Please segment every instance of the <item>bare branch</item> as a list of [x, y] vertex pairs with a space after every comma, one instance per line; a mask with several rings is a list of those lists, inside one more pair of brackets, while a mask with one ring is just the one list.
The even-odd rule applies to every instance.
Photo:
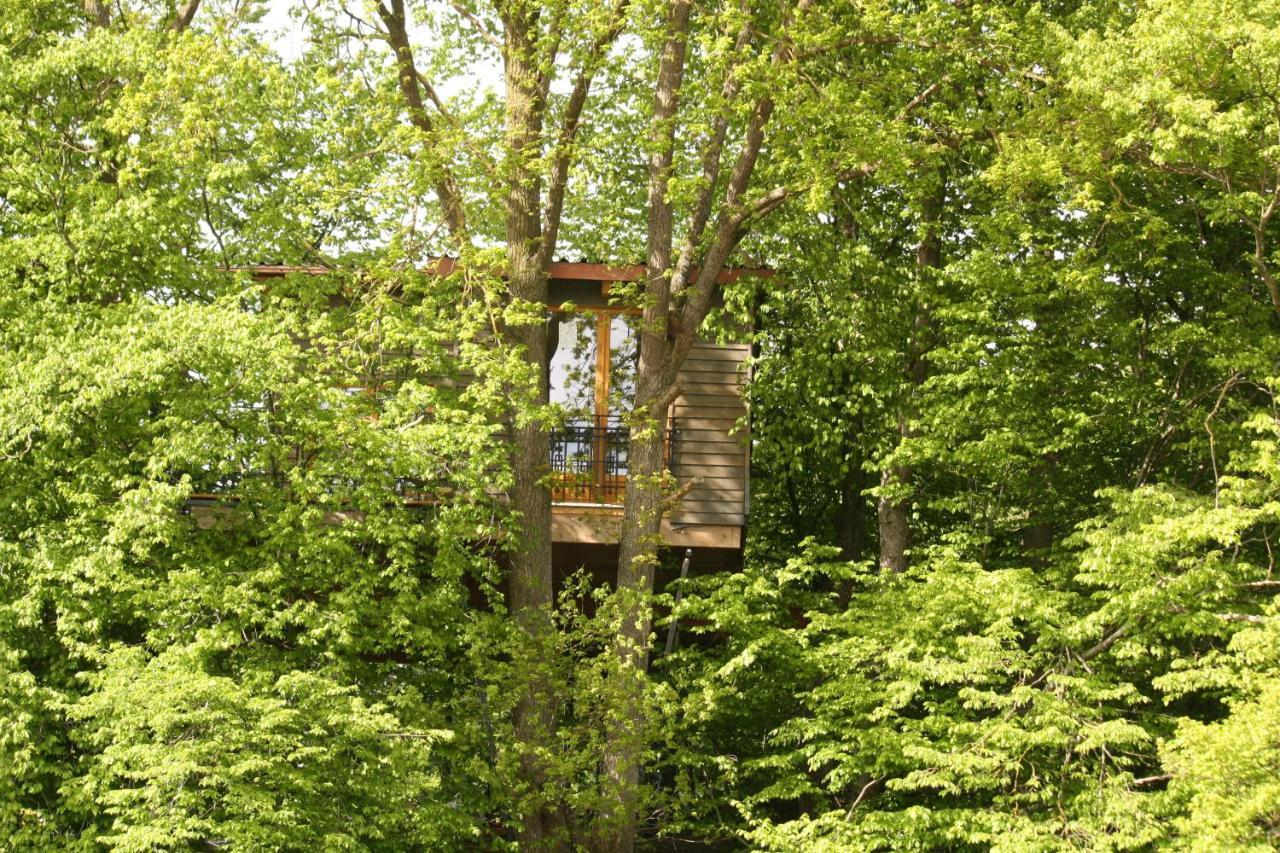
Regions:
[[497, 166], [491, 153], [478, 146], [473, 138], [464, 133], [460, 123], [447, 107], [427, 78], [419, 72], [418, 77], [419, 86], [444, 120], [456, 131], [463, 140], [463, 144], [491, 176], [496, 174]]
[[[412, 50], [407, 34], [406, 17], [403, 0], [391, 0], [391, 8], [380, 2], [376, 10], [387, 31], [386, 36], [396, 55], [398, 85], [407, 107], [411, 123], [425, 134], [432, 135], [435, 129], [424, 105], [420, 85], [421, 76], [416, 68]], [[444, 171], [436, 182], [436, 191], [441, 203], [445, 220], [455, 240], [464, 240], [466, 232], [466, 220], [461, 191], [456, 182], [448, 172]]]
[[1230, 622], [1237, 622], [1257, 625], [1266, 624], [1268, 620], [1266, 617], [1258, 615], [1235, 613], [1222, 613], [1216, 614], [1219, 619]]
[[[677, 288], [682, 287], [687, 280], [693, 261], [693, 257], [704, 236], [711, 214], [714, 196], [718, 181], [729, 121], [728, 115], [723, 112], [717, 116], [707, 143], [703, 150], [701, 179], [703, 184], [677, 264], [671, 279]], [[722, 99], [726, 104], [736, 97], [739, 87], [739, 81], [732, 67], [727, 74], [721, 92]], [[749, 40], [751, 31], [749, 19], [744, 19], [734, 44], [734, 55], [740, 55], [745, 49]]]
[[1171, 781], [1174, 777], [1173, 774], [1162, 774], [1134, 779], [1131, 784], [1136, 787], [1139, 787]]
[[1250, 225], [1254, 238], [1254, 252], [1252, 259], [1255, 269], [1267, 288], [1274, 311], [1280, 317], [1280, 286], [1271, 270], [1267, 259], [1266, 230], [1269, 222], [1274, 215], [1280, 202], [1280, 176], [1278, 176], [1277, 184], [1267, 205], [1261, 212], [1258, 223]]
[[[1096, 644], [1075, 657], [1078, 664], [1083, 664], [1104, 653], [1127, 634], [1129, 630], [1128, 624], [1121, 624]], [[1064, 669], [1064, 674], [1070, 674], [1075, 669], [1075, 664], [1069, 663]]]
[[[691, 347], [698, 327], [708, 311], [719, 271], [742, 237], [741, 227], [750, 214], [744, 215], [741, 200], [748, 187], [764, 142], [764, 132], [775, 106], [772, 96], [766, 95], [757, 102], [747, 128], [741, 150], [728, 179], [722, 211], [712, 242], [702, 260], [692, 293], [681, 309], [677, 324], [675, 350], [676, 361], [681, 362]], [[776, 63], [795, 59], [791, 40], [785, 36], [779, 40], [772, 57]], [[812, 5], [812, 0], [798, 0], [788, 23]], [[681, 254], [680, 268], [691, 269], [693, 252], [691, 248]], [[782, 203], [780, 197], [774, 205]]]
[[691, 8], [690, 0], [674, 0], [668, 18], [666, 40], [662, 48], [654, 99], [654, 113], [650, 133], [652, 147], [648, 163], [649, 181], [647, 197], [648, 216], [646, 258], [647, 286], [651, 299], [645, 310], [641, 347], [642, 359], [661, 357], [654, 347], [660, 343], [659, 335], [666, 333], [660, 327], [668, 312], [671, 292], [669, 276], [673, 241], [673, 207], [669, 195], [676, 131], [675, 120], [685, 67]]
[[[1101, 640], [1093, 646], [1078, 654], [1068, 652], [1066, 664], [1060, 670], [1061, 675], [1071, 675], [1077, 666], [1085, 663], [1106, 652], [1117, 642], [1129, 633], [1131, 627], [1129, 623], [1123, 623], [1110, 632]], [[1036, 687], [1058, 671], [1051, 667], [1042, 671], [1029, 681], [1027, 686]], [[1018, 711], [1025, 710], [1025, 707]]]
[[947, 75], [928, 86], [908, 103], [904, 107], [896, 117], [896, 121], [904, 121], [914, 109], [921, 105], [940, 89], [943, 84], [949, 79]]
[[489, 44], [500, 53], [504, 49], [501, 40], [487, 28], [481, 20], [457, 2], [450, 0], [449, 5], [462, 17], [469, 22], [476, 33]]
[[851, 818], [854, 811], [857, 807], [865, 798], [872, 788], [884, 781], [884, 777], [878, 777], [870, 780], [862, 787], [859, 793], [847, 811], [845, 819], [847, 821]]

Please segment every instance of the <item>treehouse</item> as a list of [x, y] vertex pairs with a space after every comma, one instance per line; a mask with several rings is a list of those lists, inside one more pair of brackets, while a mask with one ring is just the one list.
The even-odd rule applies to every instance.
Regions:
[[[611, 288], [643, 277], [643, 266], [609, 267], [601, 264], [556, 262], [550, 268], [548, 335], [550, 399], [566, 412], [565, 420], [552, 431], [549, 458], [553, 496], [553, 540], [557, 564], [603, 567], [615, 558], [627, 477], [630, 434], [627, 417], [634, 401], [639, 311], [612, 303]], [[699, 549], [699, 563], [710, 567], [736, 564], [748, 515], [750, 450], [747, 411], [742, 392], [750, 344], [698, 340], [678, 375], [682, 392], [665, 415], [664, 450], [667, 468], [684, 489], [682, 498], [661, 522], [661, 536], [666, 547]], [[294, 272], [322, 271], [276, 266], [254, 267], [254, 276], [266, 279]], [[718, 277], [721, 285], [761, 271], [726, 268]], [[453, 263], [445, 258], [434, 266], [443, 275], [453, 270]]]

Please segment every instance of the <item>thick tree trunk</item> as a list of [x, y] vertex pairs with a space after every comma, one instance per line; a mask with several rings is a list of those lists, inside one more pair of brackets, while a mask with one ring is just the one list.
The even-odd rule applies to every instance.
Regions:
[[663, 509], [662, 479], [665, 414], [649, 413], [633, 428], [628, 460], [629, 474], [620, 536], [617, 593], [621, 619], [614, 644], [618, 668], [615, 703], [618, 713], [611, 725], [601, 769], [605, 795], [616, 805], [602, 823], [599, 850], [612, 852], [633, 850], [637, 829], [637, 814], [641, 798], [640, 779], [641, 763], [646, 741], [647, 722], [642, 715], [652, 619], [651, 601], [660, 544], [660, 526]]
[[[868, 475], [859, 464], [853, 464], [846, 476], [835, 522], [835, 542], [840, 548], [841, 560], [856, 561], [861, 559], [867, 546], [867, 516], [868, 502], [863, 493], [867, 486]], [[852, 581], [846, 580], [837, 584], [836, 591], [840, 608], [845, 610], [854, 591]]]
[[1023, 549], [1029, 552], [1033, 558], [1038, 560], [1043, 556], [1042, 552], [1050, 548], [1053, 541], [1053, 523], [1048, 521], [1035, 521], [1022, 530]]
[[[564, 850], [568, 845], [558, 793], [549, 774], [546, 757], [554, 748], [557, 700], [551, 689], [556, 647], [552, 617], [553, 589], [551, 526], [551, 495], [546, 481], [549, 470], [549, 435], [545, 425], [535, 420], [520, 420], [518, 411], [548, 403], [547, 324], [536, 322], [506, 326], [507, 343], [521, 350], [536, 381], [536, 389], [513, 388], [511, 465], [514, 481], [510, 499], [521, 530], [517, 548], [512, 551], [509, 596], [511, 612], [528, 643], [522, 688], [515, 708], [514, 727], [520, 755], [520, 776], [527, 790], [520, 836], [523, 851]], [[546, 306], [549, 296], [541, 242], [541, 179], [533, 159], [541, 139], [543, 108], [540, 81], [534, 59], [532, 20], [518, 15], [505, 23], [506, 132], [511, 179], [506, 195], [506, 225], [508, 290], [513, 303]]]
[[[904, 572], [908, 565], [907, 552], [910, 546], [910, 514], [912, 507], [911, 501], [904, 497], [883, 496], [878, 500], [877, 515], [880, 550], [879, 564], [881, 568], [896, 572]], [[881, 485], [886, 488], [909, 487], [912, 481], [912, 468], [905, 465], [894, 465], [882, 472]], [[908, 438], [908, 430], [900, 427], [900, 438]]]
[[[597, 840], [599, 850], [631, 851], [635, 844], [640, 788], [640, 760], [644, 748], [643, 693], [645, 689], [653, 587], [665, 498], [662, 491], [663, 441], [667, 410], [679, 391], [676, 377], [712, 304], [717, 277], [741, 237], [747, 221], [775, 209], [787, 195], [779, 189], [748, 205], [744, 200], [775, 104], [767, 94], [757, 100], [724, 190], [724, 205], [711, 230], [713, 197], [718, 187], [728, 125], [727, 116], [716, 119], [701, 158], [704, 180], [679, 257], [674, 257], [673, 208], [669, 193], [674, 158], [676, 121], [690, 28], [691, 0], [671, 0], [656, 82], [650, 137], [645, 304], [641, 327], [635, 420], [629, 457], [629, 473], [620, 538], [617, 587], [621, 624], [617, 635], [618, 701], [633, 718], [607, 733], [602, 762], [602, 780], [614, 802]], [[775, 62], [789, 58], [789, 40], [782, 38], [774, 48]], [[739, 88], [731, 72], [721, 92], [731, 102]], [[786, 20], [808, 8], [814, 0], [798, 0]], [[745, 21], [737, 43], [745, 47], [751, 30]]]
[[839, 546], [842, 560], [853, 561], [860, 559], [866, 544], [866, 518], [867, 502], [862, 493], [867, 486], [867, 476], [860, 466], [855, 464], [847, 474], [841, 496], [841, 501], [835, 522], [835, 542]]
[[[1034, 509], [1029, 512], [1026, 526], [1022, 529], [1022, 546], [1031, 564], [1039, 567], [1045, 563], [1048, 550], [1053, 546], [1055, 528], [1051, 515], [1046, 513], [1041, 506], [1038, 511]], [[1036, 477], [1043, 482], [1048, 480], [1059, 461], [1057, 451], [1047, 451], [1033, 470]]]
[[[503, 331], [504, 344], [523, 353], [536, 388], [512, 385], [510, 462], [514, 480], [509, 502], [521, 529], [511, 552], [507, 603], [525, 639], [523, 682], [515, 703], [514, 726], [524, 795], [520, 840], [522, 850], [564, 850], [569, 843], [562, 793], [545, 757], [554, 751], [558, 707], [550, 671], [557, 666], [557, 638], [552, 617], [553, 597], [550, 490], [548, 486], [549, 432], [536, 420], [521, 422], [520, 415], [548, 404], [548, 329], [543, 322], [508, 325]], [[503, 26], [500, 48], [504, 67], [505, 97], [504, 179], [508, 290], [508, 304], [547, 306], [547, 270], [555, 251], [575, 141], [595, 73], [623, 28], [629, 0], [616, 0], [606, 27], [599, 31], [581, 65], [559, 127], [550, 141], [543, 136], [547, 102], [559, 56], [562, 16], [545, 14], [545, 4], [525, 3], [495, 4]], [[411, 122], [434, 147], [439, 143], [425, 97], [443, 112], [443, 107], [415, 64], [405, 0], [385, 0], [375, 5], [397, 62], [397, 83]], [[472, 244], [468, 229], [464, 191], [447, 166], [438, 166], [434, 186], [450, 236], [461, 248]], [[176, 19], [180, 27], [187, 25], [201, 0], [186, 0]], [[548, 152], [550, 181], [544, 206], [542, 176]], [[84, 0], [86, 10], [102, 15], [103, 3]], [[480, 24], [481, 35], [495, 45], [498, 40]]]
[[[544, 754], [553, 747], [556, 727], [556, 698], [550, 688], [556, 645], [552, 619], [553, 589], [551, 527], [551, 496], [546, 484], [550, 439], [544, 426], [536, 422], [515, 425], [514, 411], [510, 457], [514, 483], [509, 498], [520, 527], [519, 546], [510, 553], [509, 608], [528, 645], [521, 692], [515, 708], [514, 729], [520, 755], [520, 775], [529, 795], [520, 834], [521, 850], [533, 851], [568, 849], [558, 796], [549, 779]], [[510, 327], [507, 341], [522, 348], [539, 373], [545, 372], [545, 327], [542, 323]], [[523, 275], [512, 274], [512, 293], [522, 299], [545, 301], [546, 279], [537, 267]], [[543, 406], [548, 401], [544, 382], [532, 403]]]
[[616, 661], [615, 706], [623, 711], [608, 729], [601, 761], [602, 796], [607, 806], [594, 843], [597, 850], [626, 853], [634, 849], [640, 793], [640, 764], [646, 727], [642, 714], [652, 616], [650, 606], [658, 551], [662, 505], [663, 433], [672, 384], [681, 358], [675, 355], [671, 341], [673, 210], [668, 191], [674, 152], [674, 123], [684, 73], [691, 0], [673, 0], [667, 16], [667, 36], [659, 61], [648, 168], [646, 284], [646, 302], [639, 332], [639, 359], [628, 462], [628, 477], [621, 528], [616, 590], [620, 622], [615, 642]]
[[[880, 567], [895, 572], [903, 572], [907, 567], [911, 536], [910, 516], [913, 508], [910, 497], [902, 493], [911, 489], [913, 478], [911, 465], [892, 464], [882, 472], [881, 485], [894, 493], [880, 497], [877, 514], [880, 543]], [[912, 436], [911, 417], [913, 413], [910, 399], [927, 378], [926, 356], [933, 334], [933, 323], [927, 299], [922, 295], [917, 304], [904, 379], [908, 384], [905, 402], [899, 412], [898, 425], [899, 445]], [[921, 234], [916, 253], [916, 280], [922, 286], [941, 265], [941, 239], [939, 222], [945, 201], [945, 175], [940, 173], [936, 191], [925, 198], [920, 214]]]

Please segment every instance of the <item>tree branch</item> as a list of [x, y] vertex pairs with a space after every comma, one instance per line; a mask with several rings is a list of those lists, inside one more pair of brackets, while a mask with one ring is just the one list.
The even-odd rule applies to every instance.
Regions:
[[896, 121], [904, 121], [914, 109], [922, 104], [941, 88], [941, 87], [949, 78], [947, 75], [927, 87], [909, 102], [904, 107], [895, 118]]
[[169, 24], [169, 29], [176, 33], [180, 33], [186, 30], [190, 25], [200, 5], [201, 0], [187, 0], [187, 2], [181, 7], [173, 21]]
[[102, 0], [83, 0], [83, 9], [90, 19], [92, 24], [97, 27], [104, 28], [109, 27], [111, 20], [110, 10], [108, 4]]
[[[709, 308], [719, 272], [742, 236], [741, 227], [748, 217], [743, 214], [741, 199], [748, 187], [764, 142], [764, 132], [775, 106], [772, 96], [765, 95], [757, 101], [747, 128], [742, 147], [729, 177], [722, 210], [713, 240], [701, 262], [700, 268], [690, 296], [681, 307], [676, 331], [675, 354], [677, 363], [682, 361], [692, 345], [695, 334]], [[795, 60], [791, 40], [784, 33], [772, 55], [775, 63]], [[812, 6], [812, 0], [798, 0], [787, 24]], [[686, 269], [692, 267], [692, 251], [683, 252], [680, 265]], [[781, 197], [773, 205], [781, 204]]]
[[[416, 68], [412, 50], [407, 34], [406, 17], [403, 0], [392, 0], [390, 9], [382, 2], [378, 3], [377, 12], [387, 30], [387, 38], [396, 56], [398, 86], [406, 103], [411, 123], [426, 135], [434, 135], [435, 128], [424, 106], [419, 83], [421, 78]], [[460, 188], [447, 170], [442, 170], [435, 187], [443, 209], [444, 218], [454, 240], [465, 240], [466, 228], [465, 210]]]
[[547, 196], [544, 204], [543, 219], [544, 234], [541, 249], [541, 260], [544, 267], [550, 262], [555, 251], [561, 221], [573, 146], [581, 124], [581, 115], [604, 53], [620, 34], [630, 0], [618, 0], [613, 11], [609, 27], [595, 40], [574, 84], [560, 127], [553, 156]]
[[884, 781], [885, 777], [878, 777], [870, 780], [862, 787], [859, 793], [848, 809], [845, 818], [846, 821], [850, 820], [854, 811], [857, 807], [865, 798], [872, 788]]
[[1254, 251], [1252, 260], [1256, 270], [1266, 287], [1275, 313], [1280, 317], [1280, 286], [1270, 268], [1267, 258], [1265, 233], [1270, 220], [1275, 213], [1280, 202], [1280, 180], [1278, 180], [1271, 199], [1260, 215], [1258, 223], [1251, 226], [1254, 239]]
[[685, 66], [691, 7], [690, 0], [674, 0], [667, 22], [667, 37], [661, 53], [654, 99], [654, 114], [650, 133], [652, 149], [649, 156], [647, 204], [646, 289], [650, 298], [645, 308], [641, 340], [641, 360], [663, 360], [658, 348], [665, 338], [664, 322], [669, 309], [671, 290], [669, 278], [673, 243], [673, 207], [669, 195], [676, 132], [675, 122]]
[[[703, 150], [701, 179], [703, 183], [691, 222], [672, 277], [673, 289], [679, 289], [684, 286], [693, 263], [693, 257], [705, 234], [706, 227], [710, 219], [715, 191], [718, 184], [721, 163], [729, 122], [728, 115], [723, 111], [716, 117], [708, 143]], [[732, 67], [727, 74], [722, 88], [721, 97], [726, 104], [737, 96], [739, 82]], [[751, 31], [749, 19], [744, 19], [734, 44], [734, 55], [742, 54], [749, 40]]]
[[478, 35], [500, 53], [503, 49], [502, 43], [484, 24], [480, 19], [454, 0], [450, 0], [449, 5], [462, 17], [467, 20]]
[[1131, 784], [1136, 787], [1138, 787], [1166, 782], [1170, 781], [1174, 778], [1173, 774], [1162, 774], [1134, 779]]

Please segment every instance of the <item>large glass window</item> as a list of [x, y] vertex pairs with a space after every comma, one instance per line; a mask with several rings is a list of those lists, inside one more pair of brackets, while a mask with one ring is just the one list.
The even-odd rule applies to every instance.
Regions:
[[565, 413], [564, 425], [552, 434], [551, 465], [562, 477], [555, 496], [557, 500], [614, 503], [621, 501], [628, 467], [629, 429], [622, 416], [634, 407], [638, 345], [636, 317], [617, 311], [597, 311], [583, 314], [558, 313], [553, 320], [549, 377], [551, 402], [560, 405]]

